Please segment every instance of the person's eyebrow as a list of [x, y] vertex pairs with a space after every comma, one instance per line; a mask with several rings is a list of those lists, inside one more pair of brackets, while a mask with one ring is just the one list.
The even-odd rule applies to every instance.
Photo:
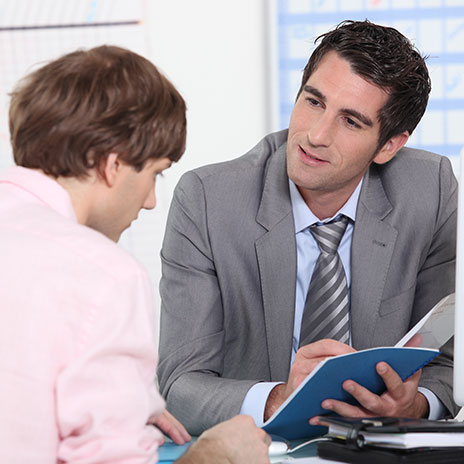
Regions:
[[[373, 127], [373, 123], [371, 119], [367, 116], [354, 109], [347, 108], [341, 110], [341, 113], [353, 116], [365, 125], [369, 127]], [[305, 85], [303, 89], [305, 92], [313, 94], [315, 96], [325, 103], [327, 102], [327, 97], [323, 94], [316, 88], [310, 85]]]
[[305, 85], [303, 89], [304, 89], [305, 92], [313, 94], [315, 96], [321, 100], [321, 101], [326, 102], [327, 98], [316, 88], [312, 86], [308, 85]]
[[345, 114], [350, 115], [356, 118], [365, 125], [369, 127], [373, 127], [373, 123], [371, 119], [367, 116], [363, 114], [356, 110], [351, 109], [347, 108], [349, 109], [342, 109], [341, 112]]

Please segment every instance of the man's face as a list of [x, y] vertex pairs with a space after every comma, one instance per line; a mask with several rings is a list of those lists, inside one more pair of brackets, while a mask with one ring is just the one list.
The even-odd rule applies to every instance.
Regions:
[[148, 160], [141, 171], [137, 172], [132, 166], [122, 163], [116, 182], [111, 190], [109, 198], [104, 207], [105, 210], [100, 215], [100, 220], [98, 226], [94, 225], [93, 227], [100, 231], [116, 242], [124, 230], [128, 228], [137, 217], [141, 209], [153, 209], [156, 205], [155, 185], [157, 175], [161, 174], [164, 170], [170, 167], [172, 161], [166, 158]]
[[326, 54], [306, 83], [294, 107], [290, 120], [287, 150], [287, 169], [289, 178], [294, 182], [308, 205], [322, 198], [327, 200], [335, 198], [343, 199], [341, 206], [351, 195], [372, 161], [385, 162], [385, 160], [377, 160], [376, 148], [378, 143], [380, 124], [378, 120], [378, 112], [384, 105], [388, 97], [387, 93], [352, 72], [349, 63], [333, 51]]

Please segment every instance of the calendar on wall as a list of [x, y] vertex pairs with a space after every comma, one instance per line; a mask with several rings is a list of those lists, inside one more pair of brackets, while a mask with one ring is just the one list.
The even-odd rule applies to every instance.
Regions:
[[274, 84], [270, 95], [274, 100], [272, 124], [274, 131], [288, 126], [289, 118], [301, 80], [303, 69], [314, 47], [314, 38], [333, 28], [342, 20], [367, 20], [398, 29], [414, 43], [420, 51], [428, 57], [427, 62], [432, 82], [432, 90], [426, 114], [410, 139], [408, 145], [436, 152], [453, 158], [458, 157], [464, 142], [464, 0], [275, 0], [270, 11], [272, 53], [270, 66], [274, 68]]

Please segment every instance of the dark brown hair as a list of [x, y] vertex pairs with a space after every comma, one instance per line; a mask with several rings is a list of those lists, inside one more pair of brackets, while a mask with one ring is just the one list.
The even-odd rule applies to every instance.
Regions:
[[334, 51], [341, 57], [349, 62], [353, 72], [385, 90], [389, 95], [387, 102], [379, 113], [380, 129], [378, 150], [392, 137], [406, 131], [411, 134], [423, 116], [427, 105], [431, 84], [425, 60], [406, 37], [393, 28], [377, 25], [366, 21], [343, 21], [333, 30], [319, 36], [314, 43], [321, 42], [312, 54], [304, 70], [301, 86], [298, 93], [298, 97], [308, 79], [315, 70], [326, 53]]
[[173, 161], [179, 160], [185, 149], [186, 129], [185, 102], [173, 85], [146, 59], [126, 49], [104, 45], [85, 51], [81, 50], [70, 53], [45, 65], [22, 79], [12, 93], [9, 114], [11, 141], [16, 164], [30, 168], [37, 168], [52, 176], [85, 176], [88, 170], [95, 167], [99, 169], [104, 159], [111, 153], [118, 153], [122, 161], [141, 171], [147, 159], [167, 157]]

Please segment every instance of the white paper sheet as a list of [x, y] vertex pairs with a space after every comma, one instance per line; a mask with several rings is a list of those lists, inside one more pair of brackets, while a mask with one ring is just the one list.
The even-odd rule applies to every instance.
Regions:
[[422, 341], [419, 347], [438, 349], [446, 343], [454, 334], [454, 321], [455, 299], [454, 293], [445, 297], [438, 303], [394, 346], [403, 347], [416, 333], [422, 336]]

